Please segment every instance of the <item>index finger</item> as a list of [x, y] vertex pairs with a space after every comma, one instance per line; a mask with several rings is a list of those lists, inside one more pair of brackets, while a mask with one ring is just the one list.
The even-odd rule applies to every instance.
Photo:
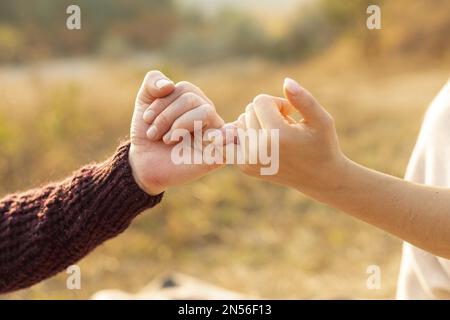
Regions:
[[285, 117], [289, 111], [289, 104], [283, 101], [285, 99], [262, 94], [264, 95], [258, 95], [253, 101], [253, 108], [260, 123], [263, 128], [280, 128], [289, 124]]

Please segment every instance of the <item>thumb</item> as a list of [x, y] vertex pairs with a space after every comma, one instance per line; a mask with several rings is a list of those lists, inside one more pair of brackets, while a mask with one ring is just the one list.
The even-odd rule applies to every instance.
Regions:
[[288, 100], [300, 113], [303, 116], [304, 120], [313, 124], [315, 123], [319, 124], [323, 121], [329, 116], [327, 112], [315, 99], [307, 90], [302, 87], [294, 80], [290, 78], [285, 78], [283, 87], [285, 96]]
[[157, 98], [161, 98], [166, 96], [170, 94], [175, 90], [175, 86], [173, 82], [165, 75], [161, 72], [157, 70], [153, 70], [147, 73], [139, 90], [137, 97], [138, 102], [145, 104], [150, 104]]

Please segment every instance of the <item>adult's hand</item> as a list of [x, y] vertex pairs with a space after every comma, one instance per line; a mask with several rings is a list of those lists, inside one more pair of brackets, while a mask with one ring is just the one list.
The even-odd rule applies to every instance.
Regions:
[[[246, 112], [241, 115], [235, 123], [237, 127], [245, 130], [250, 129], [267, 130], [270, 137], [270, 130], [279, 130], [279, 141], [275, 141], [279, 147], [279, 158], [272, 161], [279, 161], [279, 169], [276, 174], [261, 176], [260, 172], [261, 164], [245, 164], [240, 166], [244, 173], [255, 176], [281, 184], [296, 188], [304, 192], [336, 187], [339, 183], [339, 178], [347, 160], [340, 149], [333, 119], [329, 113], [321, 106], [309, 92], [292, 79], [286, 78], [284, 85], [286, 99], [263, 94], [256, 97], [246, 108]], [[243, 154], [247, 154], [244, 158], [249, 159], [248, 152], [255, 151], [262, 146], [255, 145], [241, 149]], [[293, 112], [299, 112], [304, 118], [298, 122], [288, 116]]]
[[185, 129], [192, 133], [194, 120], [204, 121], [207, 126], [202, 129], [213, 128], [220, 128], [224, 122], [217, 114], [213, 104], [199, 88], [188, 82], [184, 81], [175, 84], [159, 71], [150, 71], [146, 76], [137, 95], [131, 127], [131, 144], [129, 158], [135, 180], [143, 190], [152, 195], [159, 194], [171, 186], [182, 184], [196, 179], [221, 166], [220, 164], [177, 164], [172, 161], [171, 156], [173, 146], [164, 141], [160, 138], [174, 129]]

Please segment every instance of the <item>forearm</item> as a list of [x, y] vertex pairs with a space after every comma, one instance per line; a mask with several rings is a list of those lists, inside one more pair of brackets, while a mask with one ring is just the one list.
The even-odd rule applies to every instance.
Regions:
[[[284, 84], [284, 93], [287, 100], [265, 95], [259, 95], [246, 107], [246, 112], [239, 117], [235, 124], [239, 129], [279, 129], [279, 170], [274, 176], [264, 176], [264, 179], [292, 187], [309, 196], [385, 230], [413, 244], [437, 255], [450, 258], [450, 189], [424, 186], [412, 183], [365, 168], [349, 160], [342, 154], [333, 118], [315, 99], [309, 92], [292, 79], [286, 78]], [[301, 121], [286, 117], [293, 106], [303, 116]], [[255, 176], [260, 173], [247, 165], [241, 168], [246, 173]], [[243, 150], [244, 155], [250, 152]], [[262, 147], [269, 149], [269, 145]]]
[[432, 253], [446, 258], [450, 257], [450, 189], [420, 185], [372, 170], [359, 165], [349, 160], [345, 160], [340, 175], [335, 176], [340, 180], [334, 184], [338, 187], [331, 189], [325, 188], [305, 191], [311, 196], [327, 204], [350, 214], [362, 220], [382, 229]]
[[0, 293], [15, 290], [29, 286], [53, 275], [79, 260], [104, 241], [117, 235], [127, 228], [134, 217], [140, 212], [157, 204], [163, 195], [150, 196], [141, 190], [134, 180], [128, 160], [129, 145], [123, 145], [117, 152], [114, 157], [101, 164], [90, 165], [78, 171], [70, 178], [60, 183], [50, 185], [21, 194], [11, 195], [0, 201]]

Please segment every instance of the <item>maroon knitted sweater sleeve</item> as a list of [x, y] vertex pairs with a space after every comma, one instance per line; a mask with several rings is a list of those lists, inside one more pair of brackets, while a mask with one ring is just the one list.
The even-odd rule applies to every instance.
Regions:
[[10, 195], [0, 201], [0, 293], [5, 293], [30, 286], [63, 270], [83, 257], [104, 241], [116, 236], [126, 229], [135, 216], [144, 210], [152, 207], [161, 201], [162, 195], [150, 196], [141, 190], [134, 180], [128, 160], [129, 143], [121, 146], [112, 158], [103, 163], [86, 166], [64, 181], [19, 194]]

